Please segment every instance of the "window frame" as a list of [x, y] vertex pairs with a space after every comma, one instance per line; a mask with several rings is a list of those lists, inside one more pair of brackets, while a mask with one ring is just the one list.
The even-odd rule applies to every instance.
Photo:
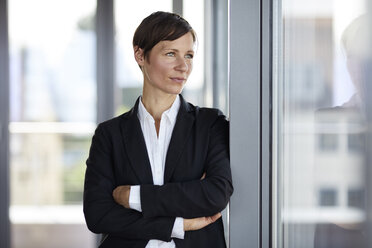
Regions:
[[273, 51], [272, 47], [273, 35], [273, 0], [248, 1], [238, 0], [230, 2], [230, 37], [229, 41], [230, 74], [230, 155], [234, 186], [235, 191], [230, 201], [230, 247], [244, 247], [248, 243], [250, 247], [265, 248], [272, 247], [272, 172], [273, 153], [272, 144], [272, 91]]
[[0, 35], [0, 59], [0, 195], [2, 200], [0, 202], [0, 239], [2, 244], [5, 248], [10, 247], [10, 230], [9, 207], [10, 202], [9, 173], [9, 134], [8, 130], [9, 120], [9, 56], [8, 29], [8, 0], [0, 0]]

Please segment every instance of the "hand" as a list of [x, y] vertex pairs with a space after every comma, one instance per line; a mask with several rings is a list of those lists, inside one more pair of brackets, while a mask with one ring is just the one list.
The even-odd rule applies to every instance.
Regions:
[[207, 226], [208, 225], [213, 223], [221, 217], [221, 213], [218, 213], [214, 215], [209, 217], [202, 217], [190, 219], [184, 219], [184, 231], [193, 231], [201, 229]]
[[129, 209], [129, 200], [130, 190], [131, 186], [129, 185], [122, 185], [117, 187], [116, 187], [113, 192], [113, 197], [116, 202], [124, 207]]

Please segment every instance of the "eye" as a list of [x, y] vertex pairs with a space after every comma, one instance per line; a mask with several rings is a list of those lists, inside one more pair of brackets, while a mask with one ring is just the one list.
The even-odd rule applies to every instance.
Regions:
[[188, 54], [184, 56], [186, 57], [185, 58], [189, 59], [193, 59], [194, 55], [192, 54]]
[[166, 53], [166, 56], [170, 57], [174, 57], [175, 55], [175, 53], [173, 52], [170, 52]]

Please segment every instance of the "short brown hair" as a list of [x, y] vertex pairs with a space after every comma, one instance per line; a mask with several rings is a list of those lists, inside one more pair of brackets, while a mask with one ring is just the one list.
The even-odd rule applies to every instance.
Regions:
[[133, 47], [137, 47], [142, 49], [144, 53], [144, 58], [147, 58], [148, 54], [155, 45], [161, 41], [166, 40], [172, 41], [177, 39], [189, 32], [191, 33], [193, 38], [194, 42], [196, 41], [196, 35], [190, 24], [183, 18], [177, 14], [162, 11], [158, 11], [153, 13], [144, 19], [141, 23], [137, 28], [134, 35], [133, 40]]

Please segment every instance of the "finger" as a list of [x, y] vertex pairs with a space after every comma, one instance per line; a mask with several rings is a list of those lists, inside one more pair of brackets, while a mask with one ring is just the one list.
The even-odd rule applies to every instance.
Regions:
[[200, 180], [202, 180], [206, 177], [206, 173], [204, 172]]

